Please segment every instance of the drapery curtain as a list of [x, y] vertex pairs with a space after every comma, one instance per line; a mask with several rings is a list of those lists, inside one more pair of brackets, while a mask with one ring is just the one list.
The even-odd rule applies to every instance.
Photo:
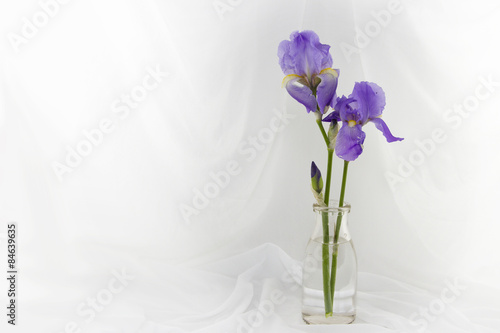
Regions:
[[[4, 2], [0, 6], [1, 41], [0, 144], [0, 238], [5, 245], [7, 221], [19, 223], [19, 328], [24, 332], [72, 332], [288, 332], [326, 332], [330, 328], [305, 326], [300, 319], [300, 261], [313, 226], [309, 172], [311, 160], [326, 171], [326, 149], [313, 118], [281, 88], [282, 73], [277, 62], [277, 44], [295, 30], [313, 29], [330, 48], [335, 68], [340, 69], [338, 94], [348, 95], [356, 81], [372, 81], [382, 86], [388, 99], [383, 117], [395, 135], [405, 137], [404, 142], [387, 144], [379, 131], [368, 125], [363, 155], [349, 166], [346, 199], [351, 203], [350, 228], [358, 255], [359, 271], [359, 312], [355, 325], [335, 327], [339, 332], [500, 332], [499, 256], [497, 202], [500, 197], [498, 172], [500, 87], [499, 6], [495, 1], [298, 1], [193, 0], [189, 1], [132, 0], [80, 1], [45, 0]], [[342, 162], [335, 159], [332, 194], [338, 198]]]

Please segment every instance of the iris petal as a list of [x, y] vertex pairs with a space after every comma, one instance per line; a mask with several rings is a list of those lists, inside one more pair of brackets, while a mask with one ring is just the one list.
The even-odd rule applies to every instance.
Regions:
[[348, 97], [351, 97], [355, 99], [357, 103], [357, 107], [360, 113], [361, 117], [361, 124], [366, 124], [370, 120], [380, 116], [381, 115], [386, 103], [385, 94], [381, 87], [373, 83], [362, 81], [364, 82], [356, 82], [352, 94]]
[[330, 68], [321, 71], [321, 74], [315, 76], [322, 79], [317, 88], [317, 100], [320, 111], [323, 115], [325, 112], [325, 107], [331, 104], [336, 92], [338, 80], [338, 73], [334, 70]]
[[386, 124], [381, 118], [377, 118], [369, 120], [374, 123], [377, 129], [381, 131], [385, 137], [388, 143], [389, 142], [400, 141], [405, 140], [402, 138], [394, 137]]
[[311, 79], [312, 75], [318, 74], [322, 69], [331, 67], [333, 62], [330, 54], [329, 53], [330, 46], [325, 44], [320, 43], [318, 35], [312, 31], [304, 31], [300, 32], [296, 31], [290, 35], [290, 40], [284, 40], [279, 44], [278, 51], [279, 62], [282, 69], [285, 74], [296, 74]]
[[[311, 90], [308, 86], [304, 84], [304, 78], [294, 75], [290, 75], [285, 77], [284, 84], [289, 94], [297, 101], [305, 106], [308, 112], [312, 111], [316, 111], [317, 107], [316, 99], [313, 94]], [[291, 77], [288, 79], [286, 78]]]
[[295, 62], [291, 55], [290, 49], [292, 44], [293, 43], [287, 40], [283, 40], [279, 45], [278, 50], [279, 63], [282, 70], [286, 75], [293, 74], [295, 73]]
[[366, 135], [362, 130], [362, 128], [359, 124], [352, 127], [348, 126], [346, 122], [344, 122], [337, 136], [335, 151], [337, 156], [347, 161], [354, 161], [362, 153], [363, 149], [363, 145]]
[[333, 120], [339, 121], [341, 120], [340, 118], [339, 111], [333, 111], [322, 120], [325, 122], [331, 122]]
[[[330, 104], [331, 108], [335, 109], [335, 105], [338, 98], [335, 90], [334, 96], [331, 101]], [[340, 69], [334, 69], [334, 70], [337, 74], [337, 80], [338, 82], [338, 77], [340, 74]]]
[[353, 120], [359, 123], [361, 119], [361, 115], [359, 111], [351, 106], [355, 103], [355, 102], [354, 98], [346, 98], [345, 96], [341, 96], [343, 97], [337, 98], [337, 101], [335, 105], [335, 110], [339, 111], [339, 114], [342, 121], [348, 121]]

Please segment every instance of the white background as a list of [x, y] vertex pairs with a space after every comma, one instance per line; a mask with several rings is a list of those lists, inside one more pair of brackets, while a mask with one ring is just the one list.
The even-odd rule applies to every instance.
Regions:
[[[295, 30], [313, 29], [330, 46], [335, 68], [341, 69], [338, 93], [348, 95], [356, 81], [371, 80], [384, 88], [388, 100], [383, 116], [394, 135], [406, 138], [403, 142], [388, 144], [371, 123], [366, 126], [365, 150], [359, 159], [350, 164], [346, 198], [352, 205], [350, 227], [360, 263], [358, 322], [348, 327], [335, 327], [340, 332], [410, 332], [426, 326], [429, 332], [500, 332], [500, 246], [498, 240], [499, 165], [500, 75], [500, 9], [497, 1], [332, 1], [142, 0], [68, 1], [49, 8], [53, 16], [45, 15], [42, 6], [50, 1], [2, 1], [0, 8], [1, 35], [0, 148], [0, 219], [4, 257], [6, 224], [14, 220], [19, 226], [19, 325], [12, 332], [240, 332], [244, 321], [255, 332], [327, 332], [328, 327], [308, 327], [300, 322], [300, 294], [292, 280], [283, 278], [301, 258], [313, 225], [309, 170], [312, 159], [326, 171], [326, 149], [313, 118], [280, 87], [283, 76], [276, 57], [278, 43]], [[71, 171], [57, 177], [53, 163], [65, 164], [68, 151], [86, 143], [84, 132], [94, 130], [107, 118], [114, 126]], [[225, 169], [236, 162], [238, 173], [189, 219], [181, 213], [212, 180], [211, 175]], [[90, 297], [103, 296], [118, 270], [134, 276], [91, 320], [76, 309]], [[166, 73], [134, 108], [127, 110], [121, 96], [136, 91], [151, 70]], [[259, 150], [252, 148], [251, 138], [266, 137], [271, 122], [282, 112], [290, 117], [273, 139], [258, 143]], [[275, 303], [270, 313], [256, 312], [278, 289], [288, 301]], [[342, 162], [334, 159], [333, 195], [338, 195]], [[462, 287], [446, 305], [443, 296], [454, 282]], [[0, 304], [7, 302], [6, 285], [2, 277]], [[442, 141], [428, 144], [437, 129]], [[2, 331], [8, 326], [2, 309]], [[36, 23], [34, 31], [25, 26]]]

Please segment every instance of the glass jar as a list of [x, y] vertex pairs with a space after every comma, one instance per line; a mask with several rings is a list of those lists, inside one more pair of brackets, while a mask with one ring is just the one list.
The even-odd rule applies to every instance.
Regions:
[[302, 302], [302, 313], [304, 321], [309, 324], [348, 324], [354, 321], [356, 313], [357, 265], [356, 255], [348, 228], [348, 217], [351, 207], [347, 202], [340, 208], [337, 202], [331, 201], [329, 207], [313, 204], [313, 209], [315, 216], [315, 227], [307, 246], [305, 258], [303, 263]]

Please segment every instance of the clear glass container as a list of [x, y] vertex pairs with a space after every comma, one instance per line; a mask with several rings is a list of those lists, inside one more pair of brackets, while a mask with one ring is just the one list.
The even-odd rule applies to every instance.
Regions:
[[356, 255], [348, 228], [348, 217], [351, 207], [347, 202], [342, 207], [338, 207], [338, 202], [331, 201], [328, 207], [316, 204], [312, 207], [315, 215], [315, 227], [307, 246], [303, 267], [303, 278], [302, 287], [303, 291], [302, 302], [302, 313], [304, 321], [309, 324], [348, 324], [354, 321], [356, 313], [357, 267]]

